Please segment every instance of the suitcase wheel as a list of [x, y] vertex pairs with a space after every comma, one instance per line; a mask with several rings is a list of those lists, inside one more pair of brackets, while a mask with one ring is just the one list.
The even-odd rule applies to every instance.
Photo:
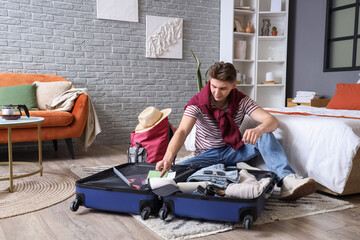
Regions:
[[81, 201], [77, 198], [71, 202], [70, 206], [70, 210], [74, 212], [76, 212], [81, 204]]
[[159, 216], [161, 220], [165, 220], [167, 218], [169, 211], [167, 207], [165, 206], [163, 206], [159, 211]]
[[244, 217], [243, 224], [244, 228], [248, 230], [248, 228], [249, 230], [251, 226], [253, 221], [253, 216], [251, 215], [247, 215]]
[[144, 221], [145, 220], [149, 218], [151, 212], [151, 208], [150, 207], [146, 207], [142, 209], [141, 213], [141, 217]]

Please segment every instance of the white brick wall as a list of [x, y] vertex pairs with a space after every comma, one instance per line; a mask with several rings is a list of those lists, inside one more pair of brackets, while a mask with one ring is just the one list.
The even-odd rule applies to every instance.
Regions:
[[[152, 105], [160, 109], [167, 108], [174, 109], [169, 119], [177, 127], [181, 118], [184, 106], [191, 97], [197, 92], [196, 81], [196, 63], [189, 49], [194, 50], [202, 63], [204, 73], [209, 66], [219, 58], [219, 42], [220, 0], [139, 0], [139, 23], [96, 19], [96, 0], [57, 0], [53, 1], [31, 0], [0, 0], [0, 72], [52, 74], [62, 76], [73, 82], [78, 87], [88, 89], [96, 109], [103, 132], [97, 137], [95, 144], [116, 144], [128, 142], [132, 130], [136, 127], [138, 114], [146, 107]], [[145, 59], [146, 14], [158, 16], [179, 17], [184, 19], [183, 59], [179, 60], [167, 59]]]

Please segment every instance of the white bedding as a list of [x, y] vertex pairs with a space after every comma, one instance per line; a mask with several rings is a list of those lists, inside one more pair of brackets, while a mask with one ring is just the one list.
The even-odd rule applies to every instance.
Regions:
[[[310, 177], [322, 185], [339, 194], [343, 191], [352, 167], [352, 160], [356, 153], [360, 145], [360, 119], [351, 119], [330, 117], [314, 116], [284, 115], [285, 114], [272, 113], [279, 121], [279, 127], [274, 134], [283, 147], [286, 154], [291, 165], [298, 174]], [[334, 110], [304, 106], [289, 108], [266, 108], [270, 110], [285, 112], [303, 112], [320, 115], [339, 116], [343, 116], [360, 118], [360, 111], [348, 110]], [[248, 128], [255, 124], [251, 118], [244, 119], [244, 127]]]

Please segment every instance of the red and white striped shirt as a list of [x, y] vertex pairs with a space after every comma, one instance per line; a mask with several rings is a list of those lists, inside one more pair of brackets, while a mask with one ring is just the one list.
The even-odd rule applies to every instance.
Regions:
[[[195, 105], [190, 105], [184, 110], [184, 115], [197, 119], [195, 124], [196, 128], [195, 147], [196, 148], [195, 153], [197, 155], [205, 151], [210, 149], [219, 148], [225, 145], [220, 133], [219, 122], [213, 118], [202, 112], [200, 108]], [[251, 98], [247, 96], [240, 100], [240, 102], [237, 111], [234, 116], [234, 120], [237, 126], [240, 126], [246, 114], [250, 115], [253, 111], [259, 107], [256, 102], [251, 99]], [[211, 107], [216, 108], [213, 98], [211, 98]], [[222, 110], [228, 111], [228, 104]]]

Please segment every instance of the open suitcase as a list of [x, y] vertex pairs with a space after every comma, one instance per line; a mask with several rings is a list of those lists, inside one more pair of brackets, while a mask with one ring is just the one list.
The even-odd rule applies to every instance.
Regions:
[[159, 209], [159, 217], [164, 220], [168, 215], [170, 212], [176, 216], [186, 217], [209, 220], [229, 222], [243, 223], [245, 229], [249, 229], [254, 221], [259, 217], [266, 204], [268, 198], [271, 194], [275, 185], [277, 182], [277, 178], [275, 174], [269, 171], [246, 170], [255, 176], [259, 180], [262, 178], [267, 177], [271, 178], [270, 183], [261, 194], [261, 195], [253, 199], [244, 199], [225, 197], [188, 194], [178, 192], [171, 195], [162, 197], [163, 206]]
[[[79, 180], [75, 182], [76, 190], [76, 199], [71, 203], [70, 208], [74, 212], [78, 210], [79, 206], [84, 206], [88, 208], [110, 211], [139, 214], [145, 220], [152, 214], [157, 216], [159, 208], [162, 206], [161, 200], [157, 195], [153, 194], [151, 190], [145, 182], [149, 171], [151, 170], [155, 170], [155, 164], [149, 163], [128, 163], [113, 167], [117, 170], [111, 168]], [[173, 166], [174, 171], [175, 170], [181, 175], [187, 176], [192, 174], [195, 170], [182, 166]], [[127, 179], [122, 179], [116, 174], [116, 170], [120, 172]]]
[[[155, 170], [155, 164], [149, 163], [126, 163], [115, 167], [126, 179], [124, 180], [117, 175], [112, 168], [106, 170], [79, 180], [76, 183], [76, 199], [71, 203], [70, 208], [73, 211], [77, 211], [80, 206], [102, 210], [138, 214], [145, 220], [151, 215], [159, 216], [163, 220], [167, 218], [168, 214], [173, 214], [178, 216], [218, 221], [233, 222], [243, 222], [244, 228], [249, 229], [253, 221], [255, 221], [265, 206], [267, 199], [270, 195], [276, 183], [276, 176], [273, 172], [265, 171], [247, 170], [254, 175], [258, 180], [265, 177], [271, 177], [270, 183], [258, 198], [252, 199], [245, 199], [189, 194], [177, 192], [168, 196], [159, 197], [153, 193], [148, 184], [145, 183], [149, 170]], [[186, 166], [174, 165], [170, 169], [176, 172], [175, 182], [185, 182], [188, 177], [198, 170]], [[128, 179], [130, 187], [126, 182]]]

